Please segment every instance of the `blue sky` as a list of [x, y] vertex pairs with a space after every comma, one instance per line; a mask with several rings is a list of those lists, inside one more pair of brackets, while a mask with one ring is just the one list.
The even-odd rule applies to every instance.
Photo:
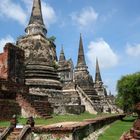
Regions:
[[[65, 54], [67, 59], [72, 58], [76, 66], [77, 59], [77, 54], [79, 43], [79, 37], [81, 32], [82, 34], [84, 47], [87, 65], [91, 74], [94, 79], [95, 71], [95, 60], [97, 56], [99, 60], [100, 68], [104, 84], [108, 86], [108, 90], [112, 90], [112, 94], [116, 93], [115, 89], [117, 81], [121, 76], [139, 71], [140, 71], [140, 27], [139, 29], [140, 21], [140, 0], [76, 0], [42, 0], [42, 6], [44, 21], [47, 27], [48, 31], [47, 37], [54, 35], [56, 37], [57, 55], [59, 56], [62, 43], [64, 48]], [[31, 12], [32, 0], [5, 0], [0, 2], [0, 51], [1, 53], [5, 42], [15, 42], [20, 35], [25, 35], [24, 30], [28, 23], [29, 18]]]

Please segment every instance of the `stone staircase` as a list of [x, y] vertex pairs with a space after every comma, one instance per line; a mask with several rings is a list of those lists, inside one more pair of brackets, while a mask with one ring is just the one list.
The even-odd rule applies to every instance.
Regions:
[[96, 106], [93, 102], [83, 90], [78, 86], [77, 85], [76, 91], [78, 92], [80, 99], [81, 97], [82, 104], [84, 104], [86, 109], [87, 112], [88, 110], [88, 112], [93, 114], [97, 114], [96, 107]]
[[88, 85], [90, 86], [86, 85], [88, 86], [81, 85], [78, 85], [77, 87], [77, 91], [78, 89], [81, 93], [83, 97], [83, 98], [88, 99], [89, 103], [90, 104], [94, 104], [92, 105], [95, 111], [98, 112], [102, 112], [101, 98], [100, 97], [97, 93], [92, 86]]
[[55, 115], [56, 114], [80, 114], [84, 112], [85, 110], [85, 109], [84, 105], [81, 105], [81, 102], [77, 92], [76, 91], [72, 89], [68, 89], [68, 90], [57, 91], [49, 90], [51, 91], [46, 91], [46, 93], [48, 97], [49, 102], [50, 102], [53, 107]]
[[[83, 87], [81, 89], [81, 87], [77, 85], [76, 90], [77, 92], [78, 93], [83, 105], [85, 105], [86, 111], [87, 111], [93, 114], [97, 114], [97, 112], [101, 112], [108, 113], [112, 112], [113, 113], [118, 113], [118, 111], [116, 111], [116, 106], [113, 106], [112, 103], [109, 102], [111, 101], [104, 96], [101, 96], [97, 95], [97, 92], [89, 89], [86, 89], [86, 87]], [[75, 84], [70, 83], [66, 85], [65, 86], [63, 89], [71, 90], [72, 89], [72, 87], [74, 91], [76, 89], [74, 88], [73, 87], [75, 87]], [[84, 90], [82, 89], [84, 88]]]
[[[32, 105], [35, 109], [36, 111], [37, 109], [37, 111], [40, 115], [41, 116], [46, 119], [47, 119], [52, 117], [50, 116], [53, 112], [52, 113], [53, 109], [51, 107], [49, 102], [43, 101], [38, 101], [36, 99]], [[45, 107], [46, 106], [48, 107]]]
[[81, 103], [79, 97], [77, 93], [74, 92], [76, 92], [75, 89], [71, 89], [71, 88], [67, 90], [65, 89], [66, 90], [61, 90], [47, 89], [43, 88], [37, 89], [39, 88], [32, 88], [34, 89], [30, 89], [30, 93], [35, 95], [39, 95], [40, 93], [40, 95], [48, 97], [48, 100], [51, 105], [53, 108], [53, 112], [56, 114], [79, 114], [84, 112], [85, 108]]
[[9, 136], [7, 136], [6, 140], [17, 140], [20, 133], [22, 129], [20, 128], [14, 128], [13, 132], [11, 132]]
[[28, 94], [24, 95], [22, 94], [18, 94], [17, 97], [17, 101], [22, 109], [21, 108], [22, 112], [21, 111], [22, 115], [22, 116], [27, 117], [28, 117], [32, 116], [36, 118], [37, 117], [46, 119], [51, 118], [51, 114], [53, 113], [53, 109], [48, 101], [48, 98], [45, 96], [34, 95]]
[[116, 106], [110, 98], [108, 98], [106, 99], [108, 104], [110, 108], [112, 113], [123, 113], [123, 111]]

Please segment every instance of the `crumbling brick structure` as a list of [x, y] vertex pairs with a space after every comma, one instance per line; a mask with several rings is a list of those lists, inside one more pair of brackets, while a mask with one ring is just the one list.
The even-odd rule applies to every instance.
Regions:
[[10, 81], [20, 84], [24, 84], [24, 51], [10, 43], [7, 43], [4, 48], [4, 53], [1, 53], [0, 56], [0, 79], [7, 80], [5, 81]]
[[0, 111], [1, 111], [0, 115], [0, 119], [7, 119], [11, 118], [13, 114], [20, 114], [21, 110], [20, 107], [16, 101], [16, 95], [17, 93], [21, 93], [28, 92], [28, 90], [24, 85], [24, 51], [23, 51], [17, 47], [10, 43], [7, 43], [4, 48], [4, 52], [0, 54]]

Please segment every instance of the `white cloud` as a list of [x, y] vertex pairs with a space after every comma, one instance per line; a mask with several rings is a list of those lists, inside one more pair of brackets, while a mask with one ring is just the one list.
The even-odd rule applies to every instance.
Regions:
[[54, 7], [52, 7], [48, 4], [44, 2], [42, 2], [42, 9], [44, 21], [45, 23], [48, 27], [52, 24], [56, 22], [57, 17], [54, 9], [52, 8]]
[[94, 67], [95, 67], [95, 63], [96, 57], [97, 57], [99, 61], [100, 67], [105, 68], [110, 68], [116, 66], [118, 63], [118, 57], [116, 53], [112, 50], [109, 44], [102, 39], [100, 39], [96, 41], [94, 42], [95, 41], [91, 41], [88, 47], [87, 57], [91, 65], [89, 66]]
[[10, 42], [13, 43], [14, 42], [14, 38], [11, 36], [9, 35], [4, 38], [0, 39], [0, 52], [3, 52], [3, 47], [4, 47], [6, 43]]
[[15, 3], [11, 0], [2, 0], [0, 3], [0, 15], [4, 17], [5, 17], [18, 21], [20, 24], [25, 25], [27, 16], [26, 17], [26, 13], [19, 4]]
[[126, 53], [131, 56], [138, 57], [139, 56], [140, 58], [140, 44], [135, 44], [133, 45], [127, 44]]
[[[22, 2], [24, 2], [26, 8], [24, 9], [18, 4], [14, 2], [12, 1], [14, 0], [2, 0], [0, 3], [0, 15], [4, 17], [12, 19], [18, 21], [20, 24], [25, 25], [27, 24], [27, 16], [28, 18], [31, 14], [32, 6], [33, 1], [31, 0], [22, 0]], [[42, 2], [42, 9], [44, 21], [47, 26], [49, 26], [51, 24], [55, 23], [57, 18], [55, 11], [50, 5], [43, 1]]]
[[94, 24], [98, 17], [98, 13], [96, 13], [94, 9], [92, 7], [88, 7], [83, 9], [79, 12], [76, 12], [71, 15], [73, 21], [81, 28], [85, 28], [90, 26]]
[[[42, 11], [44, 22], [47, 26], [48, 28], [51, 24], [55, 23], [57, 18], [55, 10], [52, 8], [54, 7], [52, 7], [47, 3], [44, 1], [42, 1], [41, 5], [42, 3]], [[32, 7], [33, 1], [31, 0], [22, 0], [25, 4], [26, 7], [28, 11], [28, 15], [30, 18]]]

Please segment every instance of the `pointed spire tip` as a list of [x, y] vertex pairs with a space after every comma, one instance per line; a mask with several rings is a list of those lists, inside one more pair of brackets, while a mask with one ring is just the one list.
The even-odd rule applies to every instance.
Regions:
[[41, 0], [33, 0], [33, 3], [32, 10], [28, 26], [27, 27], [25, 30], [27, 33], [28, 34], [35, 34], [40, 33], [44, 35], [46, 35], [47, 31], [47, 29], [45, 27], [42, 14], [41, 5]]

